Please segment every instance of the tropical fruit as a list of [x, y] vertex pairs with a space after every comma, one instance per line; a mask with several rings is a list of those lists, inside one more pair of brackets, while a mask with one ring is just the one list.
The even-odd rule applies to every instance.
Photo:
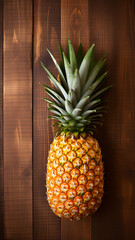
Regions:
[[74, 219], [78, 220], [83, 216], [92, 215], [99, 207], [101, 203], [103, 195], [103, 187], [104, 183], [103, 174], [103, 165], [101, 151], [98, 141], [92, 136], [97, 127], [97, 125], [102, 123], [103, 115], [106, 106], [104, 106], [102, 98], [103, 93], [107, 91], [111, 86], [103, 87], [102, 84], [107, 75], [107, 72], [103, 73], [101, 71], [105, 64], [105, 56], [103, 56], [96, 62], [94, 62], [94, 44], [90, 47], [84, 57], [83, 53], [82, 44], [80, 44], [77, 55], [75, 55], [74, 49], [70, 40], [68, 38], [68, 49], [67, 58], [60, 45], [59, 46], [61, 58], [60, 64], [58, 64], [50, 51], [48, 51], [59, 73], [58, 77], [56, 77], [41, 63], [54, 87], [50, 87], [46, 85], [42, 84], [44, 91], [50, 96], [52, 100], [44, 98], [48, 103], [48, 109], [54, 114], [48, 117], [55, 119], [55, 122], [58, 126], [58, 131], [59, 135], [55, 138], [51, 145], [48, 157], [46, 181], [47, 193], [47, 197], [50, 207], [57, 216], [69, 219]]

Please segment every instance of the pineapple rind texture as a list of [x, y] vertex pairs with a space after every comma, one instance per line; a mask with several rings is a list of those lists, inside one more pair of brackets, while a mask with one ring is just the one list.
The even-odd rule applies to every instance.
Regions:
[[102, 201], [104, 180], [103, 179], [103, 167], [101, 151], [97, 140], [93, 138], [89, 133], [84, 138], [80, 135], [76, 137], [72, 134], [68, 135], [60, 135], [56, 137], [51, 145], [48, 158], [47, 171], [46, 183], [47, 187], [47, 198], [50, 206], [52, 210], [57, 216], [68, 219], [73, 220], [71, 219], [79, 220], [81, 217], [91, 215], [98, 209]]

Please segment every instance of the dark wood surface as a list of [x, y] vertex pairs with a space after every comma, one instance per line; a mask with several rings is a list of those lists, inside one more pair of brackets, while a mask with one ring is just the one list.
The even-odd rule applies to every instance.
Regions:
[[3, 240], [4, 238], [4, 183], [3, 179], [4, 175], [4, 170], [3, 153], [3, 1], [0, 1], [0, 239]]
[[60, 240], [61, 231], [60, 233], [61, 225], [61, 219], [54, 215], [54, 214], [49, 207], [46, 197], [46, 190], [45, 183], [46, 177], [47, 159], [49, 148], [54, 136], [51, 126], [52, 122], [47, 119], [48, 117], [47, 105], [46, 105], [44, 100], [45, 94], [42, 89], [41, 83], [50, 84], [45, 72], [41, 66], [40, 62], [42, 61], [51, 71], [55, 72], [53, 64], [46, 50], [47, 46], [54, 54], [57, 58], [58, 53], [58, 49], [57, 47], [60, 40], [60, 1], [53, 1], [35, 0], [34, 3], [34, 51], [33, 68], [34, 72], [33, 81], [33, 142], [33, 190], [34, 204], [33, 208], [34, 220], [34, 240], [46, 240], [44, 239], [55, 240], [53, 239]]
[[[135, 43], [135, 2], [131, 0], [122, 0], [118, 1], [108, 0], [55, 0], [24, 0], [20, 1], [14, 0], [4, 0], [4, 7], [0, 0], [0, 126], [0, 240], [74, 240], [135, 240], [135, 230], [135, 153], [134, 149], [135, 141], [134, 123], [135, 119]], [[104, 120], [104, 124], [96, 135], [102, 149], [105, 175], [105, 191], [102, 205], [95, 215], [77, 222], [62, 220], [52, 213], [46, 199], [45, 178], [48, 150], [56, 132], [51, 127], [52, 122], [47, 120], [48, 114], [46, 103], [42, 100], [44, 95], [40, 83], [50, 83], [40, 64], [42, 60], [55, 75], [57, 72], [47, 52], [46, 47], [52, 51], [57, 60], [59, 60], [58, 44], [60, 40], [65, 50], [68, 36], [73, 43], [76, 50], [81, 40], [86, 51], [92, 42], [96, 44], [95, 48], [96, 58], [100, 57], [104, 52], [108, 50], [106, 67], [109, 71], [108, 83], [115, 85], [107, 96], [109, 108]]]
[[3, 43], [4, 51], [3, 69], [4, 79], [3, 77], [4, 85], [4, 101], [3, 105], [4, 115], [4, 136], [3, 140], [4, 144], [4, 235], [5, 239], [20, 240], [32, 240], [32, 1], [23, 0], [21, 1], [15, 1], [4, 0], [4, 22], [3, 20], [4, 39]]
[[115, 85], [108, 96], [108, 101], [109, 107], [104, 124], [99, 134], [98, 133], [100, 144], [102, 147], [105, 170], [105, 192], [102, 206], [92, 219], [92, 240], [106, 240], [121, 239], [125, 240], [129, 239], [133, 240], [135, 231], [134, 227], [135, 223], [135, 186], [134, 188], [135, 182], [135, 153], [134, 149], [135, 143], [134, 118], [135, 108], [135, 101], [134, 97], [135, 87], [135, 57], [135, 47], [134, 43], [135, 37], [135, 1], [104, 1], [104, 5], [99, 1], [94, 1], [91, 5], [91, 22], [92, 26], [91, 31], [92, 40], [96, 43], [97, 49], [97, 53], [103, 51], [108, 50], [106, 67], [109, 71], [109, 82]]

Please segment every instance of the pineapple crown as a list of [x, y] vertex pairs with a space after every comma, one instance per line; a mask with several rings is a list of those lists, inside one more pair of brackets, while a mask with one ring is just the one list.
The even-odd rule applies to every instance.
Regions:
[[91, 45], [84, 57], [83, 52], [82, 44], [80, 43], [77, 55], [76, 56], [72, 43], [68, 38], [67, 49], [67, 57], [62, 49], [61, 45], [59, 43], [59, 50], [61, 58], [60, 65], [56, 60], [52, 54], [47, 48], [47, 50], [51, 57], [59, 73], [58, 77], [55, 77], [45, 66], [41, 61], [42, 66], [48, 75], [48, 77], [52, 84], [54, 85], [55, 89], [48, 86], [44, 84], [42, 84], [44, 90], [52, 99], [43, 98], [48, 102], [48, 110], [54, 114], [48, 117], [56, 120], [53, 126], [57, 124], [58, 126], [57, 131], [61, 133], [68, 134], [72, 133], [76, 136], [87, 132], [93, 133], [94, 130], [96, 130], [97, 125], [102, 123], [103, 118], [103, 114], [105, 111], [106, 105], [105, 107], [103, 103], [102, 94], [108, 90], [112, 86], [103, 87], [102, 84], [108, 73], [109, 72], [101, 73], [101, 71], [105, 64], [105, 53], [96, 63], [94, 60], [94, 50], [95, 44]]

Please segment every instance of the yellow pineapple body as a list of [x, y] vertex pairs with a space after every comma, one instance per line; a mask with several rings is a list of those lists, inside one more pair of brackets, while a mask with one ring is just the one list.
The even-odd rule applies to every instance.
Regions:
[[50, 206], [53, 211], [57, 216], [69, 219], [74, 219], [79, 220], [82, 216], [86, 216], [91, 215], [98, 209], [101, 203], [103, 194], [103, 167], [101, 151], [97, 140], [93, 138], [90, 134], [84, 137], [80, 135], [77, 137], [71, 134], [67, 136], [61, 135], [54, 139], [49, 152], [47, 168], [47, 176], [46, 180], [47, 186], [47, 198]]

